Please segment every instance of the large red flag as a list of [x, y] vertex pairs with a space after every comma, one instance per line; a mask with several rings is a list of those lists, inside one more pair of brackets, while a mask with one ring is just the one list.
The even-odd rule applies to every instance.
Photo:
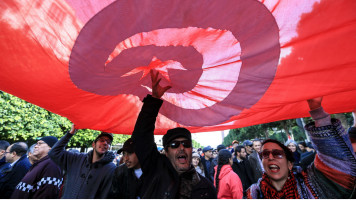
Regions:
[[68, 118], [79, 127], [131, 135], [144, 96], [151, 91], [149, 70], [154, 69], [160, 72], [163, 85], [172, 85], [171, 89], [163, 96], [164, 103], [156, 124], [156, 134], [164, 134], [167, 129], [179, 126], [187, 127], [193, 132], [200, 132], [230, 129], [274, 121], [308, 116], [307, 99], [324, 96], [323, 106], [329, 113], [348, 112], [356, 108], [356, 0], [285, 0], [267, 1], [245, 0], [120, 0], [116, 1], [110, 0], [3, 0], [0, 6], [0, 46], [1, 58], [0, 89]]

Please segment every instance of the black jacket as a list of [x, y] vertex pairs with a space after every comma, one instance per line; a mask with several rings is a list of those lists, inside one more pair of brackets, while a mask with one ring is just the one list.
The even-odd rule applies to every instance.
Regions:
[[[201, 161], [204, 167], [205, 177], [212, 183], [214, 183], [214, 175], [215, 171], [214, 168], [217, 164], [217, 159], [215, 164], [213, 161], [215, 161], [212, 158], [208, 160], [206, 160], [204, 156], [202, 158], [201, 156]], [[210, 168], [208, 169], [206, 165], [207, 162], [210, 162]]]
[[238, 162], [236, 158], [234, 158], [232, 168], [234, 172], [238, 175], [243, 185], [244, 195], [246, 191], [254, 182], [253, 177], [253, 170], [250, 164], [248, 159], [244, 159], [242, 162]]
[[110, 192], [108, 198], [119, 199], [136, 199], [139, 195], [139, 191], [141, 183], [141, 179], [137, 178], [135, 174], [134, 169], [130, 169], [124, 164], [121, 165], [115, 169], [114, 175], [112, 183], [112, 187]]
[[[143, 180], [140, 195], [143, 198], [154, 198], [158, 199], [167, 198], [178, 198], [179, 194], [180, 178], [178, 174], [167, 157], [159, 153], [156, 145], [154, 142], [154, 133], [156, 117], [163, 102], [162, 100], [154, 98], [149, 94], [143, 101], [144, 103], [136, 123], [132, 136], [135, 143], [135, 152], [140, 162], [143, 173]], [[191, 198], [217, 198], [214, 186], [209, 181], [200, 175], [200, 181], [192, 187]]]

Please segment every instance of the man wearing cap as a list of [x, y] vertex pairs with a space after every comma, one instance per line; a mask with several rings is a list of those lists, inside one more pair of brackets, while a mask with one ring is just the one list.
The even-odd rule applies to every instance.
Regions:
[[122, 148], [118, 150], [117, 154], [123, 153], [122, 160], [123, 158], [123, 164], [116, 168], [114, 174], [111, 190], [108, 198], [123, 199], [135, 199], [140, 198], [139, 194], [139, 190], [141, 183], [142, 170], [139, 162], [134, 150], [134, 142], [130, 137], [124, 144]]
[[24, 146], [18, 143], [15, 143], [7, 147], [6, 151], [4, 152], [5, 156], [6, 162], [10, 163], [10, 167], [4, 171], [4, 175], [0, 180], [0, 194], [3, 199], [10, 198], [16, 186], [26, 174], [29, 169], [31, 166], [26, 154], [27, 150]]
[[176, 128], [168, 130], [163, 137], [163, 144], [165, 151], [165, 155], [159, 153], [154, 142], [154, 133], [156, 118], [163, 101], [159, 98], [171, 87], [161, 87], [159, 84], [158, 73], [151, 71], [152, 87], [152, 96], [148, 95], [143, 101], [144, 102], [133, 132], [132, 137], [135, 143], [135, 152], [140, 162], [143, 173], [143, 180], [140, 192], [142, 198], [155, 198], [159, 199], [166, 198], [200, 198], [217, 198], [214, 186], [205, 178], [197, 173], [195, 169], [192, 165], [192, 143], [190, 131], [184, 128]]
[[247, 155], [246, 159], [247, 158], [248, 160], [249, 155], [253, 153], [253, 143], [249, 140], [245, 140], [243, 143], [243, 145], [245, 148]]
[[57, 142], [57, 138], [53, 136], [45, 136], [40, 139], [35, 146], [33, 151], [33, 155], [37, 160], [31, 167], [27, 173], [16, 187], [16, 188], [11, 197], [17, 199], [35, 199], [44, 198], [48, 199], [53, 198], [58, 198], [59, 190], [63, 179], [61, 171], [59, 167], [49, 158], [48, 153], [51, 149], [53, 145]]
[[213, 148], [210, 146], [208, 146], [203, 148], [203, 152], [204, 156], [202, 157], [201, 161], [203, 165], [205, 173], [207, 179], [213, 183], [214, 178], [214, 172], [212, 164], [213, 160]]
[[112, 181], [112, 176], [116, 167], [114, 163], [112, 162], [115, 157], [111, 151], [108, 151], [113, 140], [113, 137], [111, 133], [102, 132], [92, 143], [93, 150], [92, 150], [87, 153], [82, 153], [80, 154], [66, 151], [65, 148], [71, 138], [77, 130], [72, 124], [72, 129], [55, 144], [49, 154], [50, 157], [61, 169], [66, 171], [66, 179], [62, 196], [62, 198], [69, 198], [73, 199], [78, 198], [83, 199], [106, 198], [109, 192]]

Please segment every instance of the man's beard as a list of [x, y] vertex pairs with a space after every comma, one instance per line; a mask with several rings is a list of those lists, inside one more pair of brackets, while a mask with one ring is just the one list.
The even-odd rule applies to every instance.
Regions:
[[102, 153], [99, 152], [95, 149], [94, 149], [96, 153], [97, 156], [102, 157], [103, 157], [106, 152]]

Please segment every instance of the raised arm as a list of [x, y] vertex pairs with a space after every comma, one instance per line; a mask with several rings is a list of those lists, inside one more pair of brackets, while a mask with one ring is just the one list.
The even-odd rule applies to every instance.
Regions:
[[65, 135], [53, 146], [48, 155], [62, 170], [67, 170], [66, 167], [68, 162], [69, 162], [72, 160], [74, 160], [76, 155], [73, 153], [66, 151], [65, 148], [73, 135], [77, 132], [78, 129], [76, 129], [74, 124], [72, 124], [72, 127], [70, 131]]
[[135, 152], [138, 158], [144, 173], [151, 167], [148, 166], [155, 162], [155, 160], [160, 155], [154, 142], [154, 133], [156, 118], [163, 101], [160, 99], [165, 92], [170, 88], [170, 86], [162, 87], [159, 84], [161, 79], [158, 79], [158, 72], [154, 73], [151, 69], [152, 91], [152, 96], [148, 94], [143, 101], [144, 103], [142, 107], [137, 120], [135, 126], [132, 137], [135, 142]]
[[313, 164], [307, 170], [309, 178], [313, 180], [316, 183], [320, 183], [314, 187], [320, 187], [319, 189], [325, 193], [325, 198], [349, 198], [355, 186], [356, 174], [356, 160], [352, 151], [349, 137], [345, 130], [342, 126], [340, 121], [336, 119], [331, 119], [329, 114], [325, 112], [321, 106], [322, 98], [312, 99], [307, 101], [310, 108], [310, 114], [315, 121], [306, 125], [306, 130], [309, 132], [311, 140], [317, 153]]

